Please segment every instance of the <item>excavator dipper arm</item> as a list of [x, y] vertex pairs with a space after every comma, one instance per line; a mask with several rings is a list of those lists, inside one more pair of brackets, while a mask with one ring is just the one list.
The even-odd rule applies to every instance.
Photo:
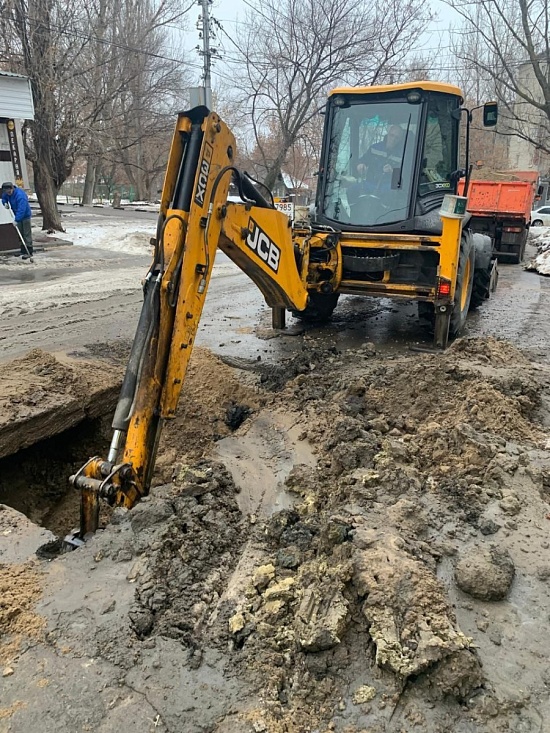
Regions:
[[[144, 301], [113, 421], [114, 434], [107, 460], [93, 457], [69, 480], [81, 493], [81, 530], [68, 543], [78, 545], [98, 528], [100, 498], [106, 499], [111, 504], [130, 508], [149, 491], [163, 419], [174, 417], [199, 324], [218, 246], [256, 283], [271, 307], [286, 307], [303, 311], [307, 303], [306, 279], [308, 252], [303, 250], [296, 258], [289, 220], [266, 200], [249, 179], [234, 168], [235, 142], [233, 135], [217, 115], [201, 106], [178, 116], [164, 182], [153, 262], [144, 281]], [[231, 175], [236, 176], [244, 202], [226, 204]]]

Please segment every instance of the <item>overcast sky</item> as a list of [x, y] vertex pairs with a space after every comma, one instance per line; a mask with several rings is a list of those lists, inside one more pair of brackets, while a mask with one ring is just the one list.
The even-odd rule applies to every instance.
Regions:
[[[457, 23], [457, 14], [442, 0], [431, 0], [432, 11], [438, 16], [429, 25], [422, 40], [424, 52], [428, 53], [430, 49], [434, 50], [441, 46], [443, 54], [447, 51], [449, 44], [449, 29], [451, 25]], [[231, 36], [235, 36], [238, 30], [239, 23], [244, 21], [247, 8], [246, 0], [215, 0], [211, 8], [211, 15], [218, 19], [226, 33]], [[189, 19], [190, 30], [183, 34], [184, 44], [190, 55], [189, 59], [193, 64], [202, 65], [202, 57], [194, 50], [197, 45], [202, 45], [196, 25], [201, 9], [198, 3], [191, 11]], [[221, 59], [213, 65], [213, 88], [218, 85], [228, 73], [227, 65]], [[221, 47], [223, 40], [224, 33], [217, 30], [218, 40], [211, 43], [213, 47]], [[200, 71], [197, 65], [197, 75], [195, 83], [199, 85]], [[229, 40], [225, 39], [224, 46], [228, 51], [230, 47]]]

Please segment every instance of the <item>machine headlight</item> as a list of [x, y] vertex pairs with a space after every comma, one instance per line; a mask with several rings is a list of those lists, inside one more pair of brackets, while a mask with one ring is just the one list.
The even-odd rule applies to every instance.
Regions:
[[407, 94], [407, 102], [410, 104], [419, 104], [422, 100], [422, 96], [420, 92], [418, 91], [412, 91]]

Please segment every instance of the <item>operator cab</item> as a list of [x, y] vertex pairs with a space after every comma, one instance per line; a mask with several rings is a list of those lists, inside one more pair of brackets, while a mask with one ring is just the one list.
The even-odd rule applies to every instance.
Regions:
[[462, 100], [461, 91], [457, 87], [431, 82], [418, 82], [406, 84], [380, 87], [335, 89], [328, 98], [316, 207], [317, 222], [348, 231], [365, 231], [436, 234], [442, 230], [438, 213], [445, 194], [456, 193], [458, 160], [459, 110]]

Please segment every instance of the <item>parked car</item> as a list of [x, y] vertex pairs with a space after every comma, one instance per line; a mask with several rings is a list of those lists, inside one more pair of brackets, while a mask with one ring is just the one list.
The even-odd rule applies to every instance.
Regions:
[[531, 226], [550, 226], [550, 206], [544, 206], [536, 210], [531, 212]]

